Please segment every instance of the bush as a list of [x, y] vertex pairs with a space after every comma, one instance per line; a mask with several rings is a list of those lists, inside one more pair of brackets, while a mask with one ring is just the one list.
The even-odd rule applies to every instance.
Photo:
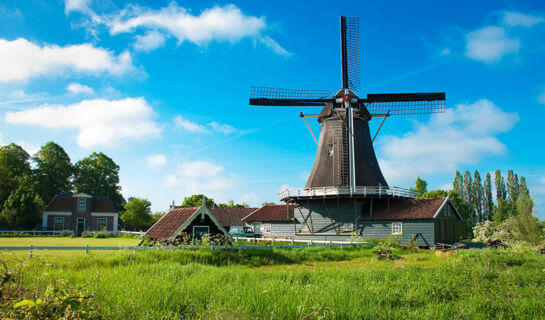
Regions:
[[106, 232], [100, 231], [101, 232], [97, 232], [94, 234], [94, 238], [107, 238], [108, 236]]

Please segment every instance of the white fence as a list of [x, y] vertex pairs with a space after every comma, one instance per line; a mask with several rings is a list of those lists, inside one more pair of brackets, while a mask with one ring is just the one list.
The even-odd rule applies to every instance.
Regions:
[[[296, 243], [319, 244], [340, 244], [349, 245], [362, 243], [364, 242], [343, 241], [339, 241], [317, 240], [303, 239], [281, 238], [257, 238], [237, 237], [233, 237], [234, 240], [241, 240], [254, 243], [261, 242], [272, 242], [270, 243], [279, 242], [287, 242], [292, 244]], [[369, 242], [365, 242], [365, 244], [372, 244]]]
[[[31, 235], [35, 236], [46, 235], [61, 235], [72, 234], [75, 232], [72, 230], [63, 230], [59, 231], [47, 230], [0, 230], [0, 234], [24, 235]], [[104, 232], [109, 235], [128, 234], [143, 236], [146, 233], [142, 231], [84, 231], [84, 233], [89, 234], [94, 234], [100, 232]]]
[[349, 187], [328, 187], [304, 189], [300, 188], [296, 189], [290, 189], [286, 188], [279, 193], [281, 201], [289, 198], [308, 197], [320, 197], [353, 195], [364, 196], [389, 196], [409, 198], [416, 198], [416, 193], [409, 189], [394, 187], [364, 186], [360, 186], [353, 189]]

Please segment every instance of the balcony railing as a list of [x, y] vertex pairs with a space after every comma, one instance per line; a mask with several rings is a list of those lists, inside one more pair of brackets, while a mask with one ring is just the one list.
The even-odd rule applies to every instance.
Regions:
[[409, 189], [394, 187], [364, 186], [359, 186], [351, 190], [351, 187], [326, 187], [305, 189], [301, 188], [295, 189], [290, 189], [286, 188], [279, 193], [281, 201], [290, 198], [302, 198], [325, 197], [348, 196], [361, 196], [365, 197], [369, 196], [376, 197], [386, 196], [408, 198], [416, 198], [416, 192]]

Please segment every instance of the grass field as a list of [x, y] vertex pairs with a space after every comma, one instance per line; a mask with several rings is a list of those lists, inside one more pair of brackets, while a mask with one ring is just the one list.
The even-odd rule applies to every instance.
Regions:
[[[376, 258], [377, 247], [351, 248], [313, 248], [234, 251], [188, 250], [139, 252], [135, 255], [128, 252], [120, 252], [82, 257], [50, 256], [28, 260], [14, 259], [8, 262], [14, 269], [18, 263], [23, 268], [22, 281], [28, 288], [43, 288], [64, 278], [71, 287], [84, 286], [95, 296], [93, 304], [104, 318], [137, 319], [195, 319], [414, 319], [545, 319], [545, 256], [501, 250], [467, 250], [448, 256], [436, 256], [433, 252], [421, 250], [413, 251], [393, 250], [401, 259], [390, 261], [381, 261]], [[4, 254], [4, 260], [11, 258]]]

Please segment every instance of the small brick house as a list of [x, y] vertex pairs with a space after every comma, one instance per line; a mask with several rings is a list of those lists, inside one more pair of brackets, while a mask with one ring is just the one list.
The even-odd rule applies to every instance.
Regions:
[[61, 231], [61, 230], [72, 231], [79, 237], [83, 231], [99, 231], [103, 230], [113, 232], [118, 231], [119, 214], [108, 196], [101, 196], [79, 193], [71, 195], [56, 195], [51, 201], [43, 212], [42, 219], [43, 229]]

